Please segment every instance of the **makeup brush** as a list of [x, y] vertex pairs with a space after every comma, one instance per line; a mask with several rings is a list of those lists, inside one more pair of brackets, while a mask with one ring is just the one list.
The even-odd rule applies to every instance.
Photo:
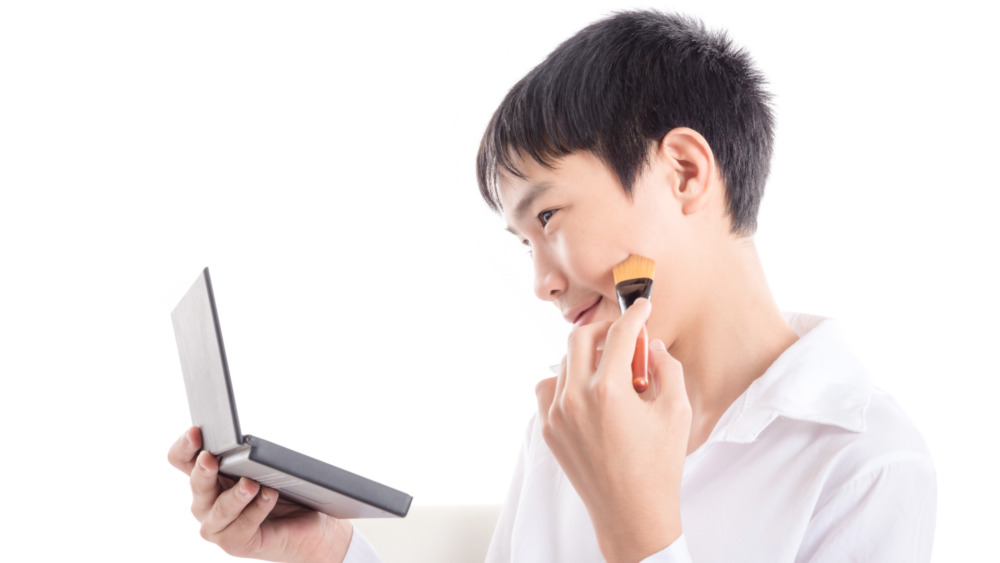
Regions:
[[[639, 298], [651, 299], [653, 279], [655, 268], [654, 260], [637, 255], [630, 255], [626, 260], [614, 267], [613, 272], [616, 290], [622, 314]], [[634, 355], [631, 364], [633, 378], [632, 382], [635, 390], [640, 394], [648, 388], [648, 334], [644, 324], [637, 339]]]

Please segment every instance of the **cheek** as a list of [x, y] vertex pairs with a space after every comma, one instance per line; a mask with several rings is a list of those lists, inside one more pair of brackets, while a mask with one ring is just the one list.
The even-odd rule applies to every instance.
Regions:
[[567, 263], [572, 265], [573, 274], [582, 282], [596, 290], [607, 293], [613, 293], [613, 268], [628, 256], [630, 250], [627, 243], [619, 238], [617, 233], [608, 233], [608, 236], [596, 236], [590, 237], [582, 244], [565, 244]]

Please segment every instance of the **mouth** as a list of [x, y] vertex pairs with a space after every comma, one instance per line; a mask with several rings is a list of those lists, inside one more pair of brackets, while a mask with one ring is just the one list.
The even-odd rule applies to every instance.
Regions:
[[599, 295], [594, 302], [587, 306], [571, 310], [564, 314], [564, 318], [575, 327], [585, 325], [592, 321], [597, 312], [598, 306], [602, 299]]

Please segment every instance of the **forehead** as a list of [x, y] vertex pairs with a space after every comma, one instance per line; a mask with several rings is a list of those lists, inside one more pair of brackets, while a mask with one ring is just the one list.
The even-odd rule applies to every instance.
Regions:
[[520, 177], [508, 172], [502, 175], [498, 180], [498, 194], [504, 215], [510, 223], [519, 213], [525, 211], [526, 204], [552, 190], [562, 193], [571, 192], [581, 195], [593, 194], [597, 185], [615, 186], [619, 192], [624, 192], [617, 177], [604, 162], [595, 155], [587, 151], [580, 151], [556, 159], [549, 165], [544, 165], [529, 157], [518, 156], [515, 160], [515, 165], [520, 173]]
[[541, 164], [533, 159], [519, 157], [513, 162], [519, 175], [506, 171], [499, 176], [497, 184], [499, 199], [504, 216], [509, 220], [516, 211], [519, 205], [523, 206], [526, 197], [530, 196], [535, 192], [543, 191], [552, 185], [553, 181], [557, 175], [562, 159], [554, 162], [551, 168]]

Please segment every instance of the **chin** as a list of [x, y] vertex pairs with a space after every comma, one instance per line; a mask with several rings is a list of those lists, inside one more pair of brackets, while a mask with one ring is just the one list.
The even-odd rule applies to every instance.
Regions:
[[587, 322], [580, 325], [586, 324], [603, 323], [612, 323], [621, 317], [621, 312], [616, 300], [618, 298], [611, 299], [607, 297], [603, 297], [594, 314]]

